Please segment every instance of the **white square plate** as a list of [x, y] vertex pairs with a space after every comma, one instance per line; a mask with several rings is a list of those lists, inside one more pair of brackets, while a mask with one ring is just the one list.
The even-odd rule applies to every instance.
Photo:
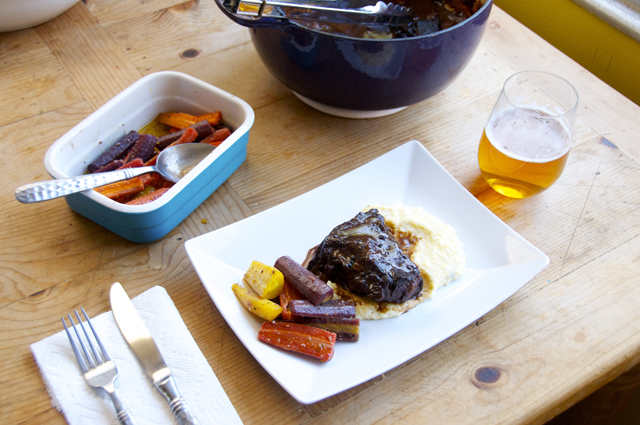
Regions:
[[[506, 225], [478, 201], [445, 170], [418, 141], [412, 141], [343, 176], [296, 198], [244, 220], [186, 242], [186, 250], [202, 282], [222, 315], [245, 346], [274, 379], [300, 403], [309, 404], [331, 396], [371, 379], [403, 363], [451, 336], [501, 303], [548, 265], [548, 257]], [[359, 343], [337, 342], [333, 359], [325, 363], [262, 343], [256, 337], [262, 321], [241, 306], [231, 289], [232, 283], [241, 283], [243, 275], [253, 259], [271, 265], [281, 256], [287, 255], [299, 262], [303, 261], [309, 249], [320, 243], [334, 227], [350, 219], [368, 204], [391, 204], [397, 202], [410, 206], [419, 206], [455, 228], [464, 248], [467, 259], [467, 270], [463, 276], [437, 291], [434, 297], [398, 318], [374, 321], [361, 321]]]

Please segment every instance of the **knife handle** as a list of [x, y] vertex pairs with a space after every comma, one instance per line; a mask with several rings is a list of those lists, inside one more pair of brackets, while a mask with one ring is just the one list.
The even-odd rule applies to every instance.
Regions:
[[169, 402], [170, 407], [179, 424], [182, 425], [201, 425], [195, 417], [188, 406], [186, 402], [179, 393], [176, 385], [172, 377], [170, 377], [161, 383], [157, 384], [158, 389], [162, 392]]

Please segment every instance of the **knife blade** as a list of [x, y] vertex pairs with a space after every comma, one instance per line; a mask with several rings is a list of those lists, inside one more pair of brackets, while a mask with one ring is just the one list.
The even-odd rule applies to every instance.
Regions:
[[130, 299], [120, 283], [116, 282], [111, 286], [110, 295], [110, 301], [113, 314], [120, 331], [139, 362], [154, 385], [166, 398], [175, 417], [180, 425], [200, 425], [178, 390], [170, 370], [167, 366], [156, 344], [146, 326], [137, 312]]

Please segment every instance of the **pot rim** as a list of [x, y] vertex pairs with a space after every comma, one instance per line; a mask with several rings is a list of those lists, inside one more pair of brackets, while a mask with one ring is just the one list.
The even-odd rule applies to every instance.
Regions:
[[[247, 19], [242, 18], [232, 19], [237, 23], [248, 27], [252, 29], [275, 29], [279, 27], [285, 28], [289, 25], [305, 31], [319, 35], [326, 36], [333, 38], [353, 41], [380, 42], [384, 43], [405, 42], [411, 40], [422, 40], [430, 38], [434, 38], [455, 30], [477, 19], [483, 13], [485, 9], [491, 7], [494, 0], [486, 0], [482, 7], [476, 11], [473, 15], [461, 22], [448, 28], [432, 33], [419, 36], [401, 38], [383, 39], [367, 39], [337, 34], [333, 34], [310, 28], [289, 20], [284, 20], [282, 24], [266, 25], [252, 25], [252, 21]], [[216, 2], [224, 11], [233, 16], [234, 15], [221, 4], [221, 0], [216, 0]], [[258, 20], [253, 22], [258, 22]]]

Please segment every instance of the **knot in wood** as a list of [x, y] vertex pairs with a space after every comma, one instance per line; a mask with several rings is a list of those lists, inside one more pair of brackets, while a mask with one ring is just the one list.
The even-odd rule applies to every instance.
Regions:
[[51, 288], [48, 288], [34, 293], [28, 296], [28, 301], [38, 303], [44, 302], [48, 297], [51, 293], [52, 292]]
[[187, 59], [192, 59], [196, 57], [200, 54], [200, 51], [196, 49], [191, 48], [184, 51], [180, 54], [181, 57]]
[[509, 375], [508, 375], [507, 371], [496, 365], [485, 365], [476, 368], [472, 375], [471, 380], [476, 387], [483, 389], [490, 389], [502, 386], [508, 382]]
[[479, 381], [484, 383], [489, 384], [497, 382], [500, 378], [501, 373], [500, 370], [494, 367], [481, 367], [476, 370], [475, 374], [475, 378]]

